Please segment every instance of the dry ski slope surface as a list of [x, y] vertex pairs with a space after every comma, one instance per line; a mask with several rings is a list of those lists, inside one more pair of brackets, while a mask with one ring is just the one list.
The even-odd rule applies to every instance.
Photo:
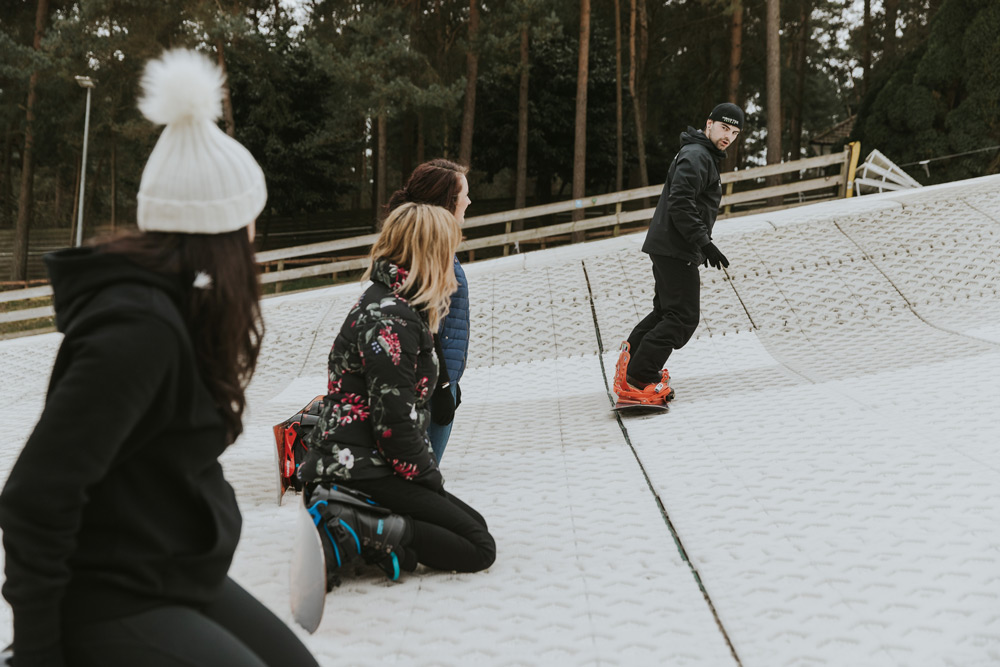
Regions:
[[[641, 234], [469, 265], [473, 336], [461, 407], [443, 464], [449, 490], [483, 511], [497, 539], [499, 556], [489, 572], [467, 575], [421, 571], [395, 584], [363, 571], [327, 597], [324, 622], [314, 636], [300, 633], [324, 665], [784, 665], [1000, 665], [1000, 423], [995, 414], [1000, 398], [1000, 178], [991, 177], [904, 193], [872, 196], [721, 222], [715, 238], [733, 262], [727, 273], [703, 270], [703, 320], [695, 338], [669, 361], [677, 398], [669, 414], [618, 420], [609, 411], [608, 387], [618, 344], [650, 306], [652, 283]], [[247, 433], [223, 458], [246, 519], [231, 574], [288, 621], [288, 565], [296, 497], [276, 505], [271, 428], [324, 389], [325, 360], [333, 335], [361, 288], [349, 285], [267, 299], [264, 308], [268, 331], [256, 378], [250, 387]], [[5, 476], [38, 415], [59, 336], [52, 334], [0, 342], [0, 421], [9, 439], [0, 452], [0, 470]], [[0, 643], [10, 640], [10, 611], [0, 610]]]

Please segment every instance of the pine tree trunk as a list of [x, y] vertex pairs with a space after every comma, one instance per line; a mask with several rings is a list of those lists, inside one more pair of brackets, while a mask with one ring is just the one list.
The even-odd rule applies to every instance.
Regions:
[[809, 26], [809, 22], [812, 8], [811, 4], [812, 0], [799, 0], [799, 19], [796, 37], [794, 71], [796, 76], [796, 84], [794, 98], [792, 104], [789, 124], [790, 142], [789, 152], [791, 161], [802, 158], [802, 119], [804, 107], [804, 102]]
[[223, 93], [222, 103], [224, 124], [226, 133], [231, 137], [235, 137], [235, 122], [230, 89], [224, 52], [224, 43], [220, 36], [216, 41], [217, 56], [218, 64], [224, 76]]
[[2, 168], [0, 171], [0, 227], [5, 226], [10, 219], [10, 191], [12, 176], [12, 161], [11, 157], [13, 150], [13, 133], [9, 122], [5, 129]]
[[63, 203], [62, 193], [63, 187], [63, 175], [62, 170], [57, 168], [55, 172], [54, 194], [53, 213], [52, 217], [56, 220], [61, 220], [61, 210]]
[[470, 10], [468, 31], [469, 47], [466, 58], [466, 85], [459, 152], [459, 162], [464, 165], [471, 166], [472, 145], [474, 124], [478, 61], [478, 47], [479, 11], [478, 0], [470, 0]]
[[402, 125], [402, 136], [400, 162], [402, 177], [407, 178], [414, 168], [413, 161], [415, 150], [415, 132], [413, 115], [410, 111], [403, 114]]
[[[527, 176], [529, 91], [530, 27], [526, 21], [521, 27], [520, 42], [520, 74], [518, 108], [518, 138], [515, 189], [515, 208], [524, 208], [526, 204]], [[515, 220], [513, 224], [513, 231], [523, 230], [523, 220]]]
[[[356, 210], [361, 210], [364, 193], [367, 182], [367, 140], [363, 139], [359, 150], [356, 155], [356, 162], [357, 190], [352, 199], [352, 207]], [[363, 118], [359, 123], [358, 136], [362, 137], [366, 137], [366, 124]]]
[[[730, 50], [729, 73], [727, 85], [727, 100], [742, 107], [742, 99], [740, 95], [740, 88], [742, 68], [743, 15], [744, 11], [742, 0], [733, 0], [730, 24]], [[741, 142], [736, 141], [728, 151], [724, 162], [723, 171], [734, 171], [738, 163], [738, 155]]]
[[[585, 195], [586, 175], [586, 133], [587, 111], [587, 93], [589, 73], [590, 9], [590, 0], [580, 0], [580, 23], [576, 101], [574, 153], [573, 182], [572, 195], [575, 200], [583, 199]], [[574, 209], [572, 219], [577, 222], [585, 217], [583, 209]], [[581, 230], [572, 233], [572, 242], [584, 241], [584, 234]]]
[[369, 193], [373, 219], [373, 230], [377, 231], [381, 216], [380, 215], [377, 186], [378, 182], [379, 158], [379, 128], [381, 124], [377, 118], [371, 118], [373, 124], [371, 136], [372, 147], [371, 158], [371, 171], [372, 177], [371, 188]]
[[[644, 0], [631, 0], [630, 9], [630, 39], [629, 43], [630, 53], [629, 90], [633, 105], [633, 115], [636, 132], [640, 187], [648, 186], [648, 175], [644, 135], [645, 117], [643, 101], [645, 97], [644, 90], [645, 86], [644, 79], [645, 60], [648, 46], [647, 25]], [[637, 37], [639, 42], [637, 48]]]
[[622, 76], [620, 0], [614, 0], [615, 47], [616, 97], [616, 163], [615, 192], [624, 190], [623, 181], [624, 160], [623, 149], [623, 115]]
[[[85, 192], [84, 213], [84, 230], [86, 227], [86, 221], [91, 220], [92, 228], [96, 227], [92, 214], [98, 189], [98, 185], [101, 181], [105, 164], [105, 158], [101, 157], [98, 161], [94, 173], [93, 184], [89, 192]], [[85, 238], [85, 234], [80, 237]]]
[[383, 109], [379, 111], [378, 120], [378, 135], [377, 147], [378, 157], [377, 161], [376, 194], [376, 216], [380, 214], [382, 207], [388, 202], [387, 191], [387, 112]]
[[111, 136], [110, 177], [110, 222], [111, 230], [114, 231], [117, 225], [117, 163], [116, 158], [117, 154], [115, 137], [113, 132]]
[[897, 38], [896, 33], [896, 25], [899, 13], [899, 0], [884, 0], [883, 4], [885, 13], [885, 23], [883, 37], [883, 49], [884, 55], [887, 61], [891, 61], [895, 59], [896, 53]]
[[862, 91], [862, 96], [866, 94], [869, 88], [871, 67], [872, 48], [871, 39], [872, 35], [871, 16], [871, 0], [864, 0], [863, 9], [862, 44], [862, 48], [861, 61], [863, 70]]
[[[766, 27], [766, 99], [767, 119], [766, 164], [780, 164], [782, 157], [781, 141], [782, 123], [781, 115], [780, 66], [780, 0], [767, 0]], [[767, 179], [768, 185], [778, 185], [781, 181], [780, 176], [772, 176]], [[781, 205], [782, 197], [769, 199], [769, 205]]]
[[[33, 210], [34, 146], [33, 129], [37, 96], [38, 70], [34, 69], [30, 77], [26, 107], [25, 143], [22, 158], [21, 184], [18, 202], [18, 216], [15, 230], [11, 274], [11, 280], [27, 280], [27, 273], [29, 234]], [[35, 51], [39, 52], [48, 14], [48, 0], [38, 0], [37, 6], [33, 47]]]
[[424, 120], [423, 111], [417, 113], [417, 129], [416, 152], [416, 163], [419, 165], [426, 161], [425, 156], [425, 143]]

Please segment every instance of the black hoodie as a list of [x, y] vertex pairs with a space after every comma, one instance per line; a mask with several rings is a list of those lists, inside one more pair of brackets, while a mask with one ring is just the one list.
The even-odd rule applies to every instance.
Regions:
[[642, 250], [647, 253], [672, 257], [695, 263], [702, 263], [705, 259], [700, 249], [710, 241], [722, 195], [718, 162], [725, 157], [725, 152], [717, 148], [702, 131], [690, 127], [680, 137], [681, 148], [670, 165], [667, 178], [652, 219]]
[[13, 608], [15, 653], [18, 666], [63, 664], [61, 637], [64, 624], [76, 625], [128, 615], [166, 604], [198, 605], [212, 599], [224, 581], [240, 534], [241, 519], [232, 488], [225, 480], [217, 457], [227, 448], [225, 424], [200, 376], [179, 307], [184, 292], [180, 281], [150, 272], [119, 256], [79, 248], [45, 256], [54, 292], [57, 328], [65, 334], [56, 358], [43, 411], [0, 495], [0, 524], [6, 556], [6, 579], [2, 593]]

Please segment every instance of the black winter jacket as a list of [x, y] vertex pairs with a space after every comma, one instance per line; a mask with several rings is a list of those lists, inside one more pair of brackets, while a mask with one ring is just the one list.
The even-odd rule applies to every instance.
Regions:
[[406, 269], [379, 259], [373, 268], [371, 285], [351, 310], [333, 344], [328, 361], [328, 392], [316, 426], [305, 439], [309, 451], [300, 469], [303, 483], [311, 485], [358, 479], [371, 479], [394, 474], [436, 490], [443, 488], [443, 481], [426, 435], [430, 417], [430, 397], [438, 377], [438, 362], [431, 333], [425, 318], [411, 307], [405, 297], [396, 293], [406, 278]]
[[0, 495], [0, 524], [6, 556], [6, 579], [2, 592], [13, 608], [15, 653], [18, 666], [62, 665], [61, 629], [65, 623], [107, 620], [167, 604], [199, 605], [213, 598], [224, 581], [240, 534], [241, 520], [235, 497], [217, 459], [227, 446], [226, 427], [198, 373], [194, 353], [178, 305], [184, 294], [180, 281], [154, 274], [117, 255], [102, 254], [90, 249], [73, 249], [46, 256], [54, 294], [57, 328], [65, 334], [55, 361], [44, 409]]
[[652, 219], [642, 250], [648, 254], [668, 256], [694, 263], [703, 263], [704, 257], [701, 248], [710, 242], [721, 199], [721, 185], [718, 162], [725, 157], [725, 152], [715, 147], [702, 131], [690, 127], [680, 137], [681, 147], [670, 166], [667, 178]]

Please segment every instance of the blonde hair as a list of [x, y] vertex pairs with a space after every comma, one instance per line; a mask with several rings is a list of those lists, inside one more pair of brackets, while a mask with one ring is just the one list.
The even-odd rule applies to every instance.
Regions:
[[435, 332], [449, 307], [451, 295], [457, 290], [458, 285], [453, 268], [454, 256], [461, 239], [461, 228], [455, 216], [442, 207], [426, 204], [406, 203], [393, 210], [384, 222], [380, 235], [373, 245], [369, 256], [372, 263], [361, 279], [369, 279], [375, 260], [384, 259], [406, 269], [409, 275], [395, 293], [404, 294], [411, 304], [427, 314], [430, 329]]

